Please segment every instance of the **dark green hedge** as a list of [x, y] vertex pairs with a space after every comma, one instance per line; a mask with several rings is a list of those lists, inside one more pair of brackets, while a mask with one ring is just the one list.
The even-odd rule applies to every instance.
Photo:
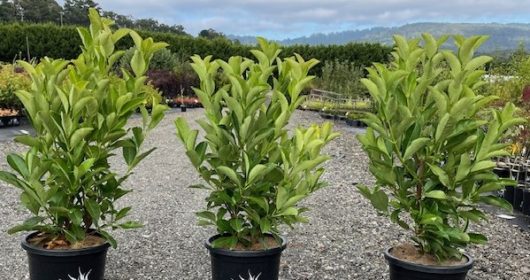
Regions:
[[[15, 57], [20, 58], [20, 53], [25, 59], [26, 55], [26, 36], [31, 57], [40, 58], [45, 56], [69, 59], [75, 58], [79, 54], [81, 42], [74, 26], [59, 26], [51, 24], [1, 24], [0, 29], [0, 61], [12, 61]], [[315, 58], [323, 62], [331, 60], [351, 61], [360, 66], [367, 66], [374, 62], [384, 62], [388, 60], [391, 48], [380, 44], [358, 43], [352, 43], [345, 45], [321, 46], [298, 45], [296, 46], [284, 46], [283, 56], [289, 56], [296, 52], [306, 58]], [[140, 32], [143, 37], [151, 36], [157, 41], [164, 41], [170, 44], [170, 49], [177, 54], [184, 56], [195, 54], [203, 56], [211, 54], [217, 58], [226, 59], [234, 55], [249, 56], [250, 46], [236, 44], [224, 39], [216, 39], [210, 40], [202, 38], [196, 38], [165, 33], [145, 32]], [[132, 44], [130, 40], [123, 40], [120, 47], [127, 47]]]

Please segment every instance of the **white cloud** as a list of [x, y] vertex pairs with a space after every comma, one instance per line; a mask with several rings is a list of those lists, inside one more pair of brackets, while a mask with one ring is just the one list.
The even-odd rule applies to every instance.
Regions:
[[169, 24], [182, 24], [189, 33], [196, 34], [202, 29], [212, 28], [227, 34], [261, 34], [279, 38], [319, 32], [339, 31], [348, 28], [401, 25], [406, 23], [432, 21], [471, 22], [522, 22], [530, 12], [530, 0], [444, 0], [427, 0], [423, 1], [405, 0], [370, 0], [366, 1], [354, 0], [155, 0], [118, 0], [104, 1], [98, 1], [103, 8], [139, 18], [151, 17]]

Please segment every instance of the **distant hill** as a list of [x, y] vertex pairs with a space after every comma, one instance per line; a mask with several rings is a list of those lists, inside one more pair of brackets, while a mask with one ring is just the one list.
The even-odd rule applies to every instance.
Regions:
[[[491, 52], [511, 50], [515, 50], [522, 41], [529, 50], [530, 44], [530, 24], [510, 24], [488, 23], [416, 23], [404, 25], [399, 27], [377, 27], [369, 29], [345, 31], [325, 34], [319, 33], [308, 36], [282, 40], [278, 42], [287, 45], [300, 44], [317, 45], [346, 44], [352, 42], [377, 42], [388, 45], [392, 44], [392, 34], [400, 34], [410, 38], [418, 37], [424, 32], [428, 32], [438, 36], [444, 34], [461, 34], [465, 36], [476, 35], [491, 35], [490, 39], [485, 43], [481, 49], [482, 52]], [[237, 40], [243, 44], [255, 44], [255, 38], [251, 36], [231, 36], [228, 38]]]

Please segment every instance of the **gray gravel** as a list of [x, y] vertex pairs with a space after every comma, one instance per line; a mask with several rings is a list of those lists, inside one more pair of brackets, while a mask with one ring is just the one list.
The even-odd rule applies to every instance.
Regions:
[[[194, 212], [202, 209], [205, 195], [203, 191], [186, 189], [188, 185], [196, 183], [199, 179], [184, 153], [181, 144], [176, 140], [173, 119], [182, 114], [192, 121], [202, 116], [202, 109], [193, 109], [184, 114], [173, 110], [147, 140], [145, 147], [157, 146], [157, 150], [136, 169], [136, 173], [128, 181], [126, 185], [135, 191], [123, 198], [122, 205], [133, 205], [132, 218], [144, 221], [147, 225], [142, 229], [131, 231], [117, 231], [115, 235], [119, 243], [118, 249], [109, 251], [106, 277], [110, 280], [142, 279], [209, 279], [209, 258], [202, 242], [214, 233], [212, 229], [197, 226]], [[286, 280], [359, 279], [388, 279], [387, 266], [382, 255], [384, 249], [407, 239], [406, 235], [384, 217], [378, 216], [370, 205], [357, 192], [353, 184], [360, 183], [370, 184], [373, 180], [367, 169], [367, 159], [354, 136], [360, 131], [337, 122], [336, 128], [343, 135], [326, 149], [333, 159], [327, 164], [327, 172], [323, 178], [329, 182], [329, 187], [319, 191], [304, 203], [313, 210], [309, 214], [311, 222], [285, 232], [290, 243], [282, 258], [281, 269], [281, 278]], [[530, 279], [530, 234], [490, 214], [490, 221], [478, 227], [491, 239], [487, 246], [469, 248], [468, 252], [477, 259], [468, 279], [496, 279], [517, 280]], [[9, 227], [27, 217], [27, 213], [18, 203], [18, 191], [0, 182], [0, 247], [2, 251], [0, 258], [0, 279], [28, 279], [25, 252], [20, 248], [19, 241], [22, 236], [11, 236], [5, 233]], [[21, 151], [21, 146], [8, 140], [0, 142], [0, 169], [7, 169], [5, 157], [10, 152]], [[293, 125], [322, 121], [315, 112], [297, 112], [292, 121]]]

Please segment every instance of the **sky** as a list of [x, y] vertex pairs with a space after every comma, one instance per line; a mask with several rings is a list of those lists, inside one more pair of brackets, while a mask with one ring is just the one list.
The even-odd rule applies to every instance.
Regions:
[[485, 23], [493, 22], [504, 23], [530, 23], [530, 0], [372, 0], [367, 1], [351, 0], [186, 0], [96, 0], [104, 10], [110, 10], [137, 18], [153, 18], [167, 24], [182, 24], [187, 32], [195, 36], [203, 29], [212, 28], [225, 34], [263, 36], [273, 39], [283, 39], [310, 35], [314, 33], [328, 33], [382, 26], [398, 26], [409, 23], [420, 22], [462, 22]]

